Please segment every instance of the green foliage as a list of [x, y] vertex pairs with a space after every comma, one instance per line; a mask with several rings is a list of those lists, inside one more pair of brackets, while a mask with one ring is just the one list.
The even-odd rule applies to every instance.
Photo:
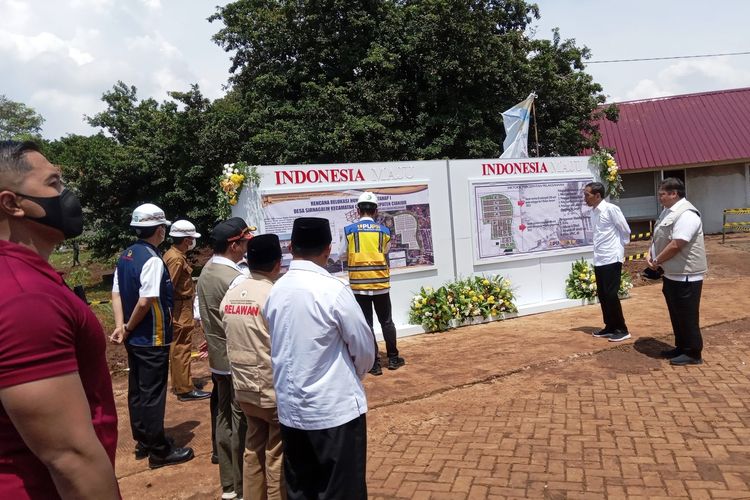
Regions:
[[422, 325], [426, 331], [441, 331], [449, 328], [451, 320], [466, 320], [472, 318], [487, 318], [518, 312], [514, 302], [515, 298], [509, 281], [498, 275], [489, 277], [477, 276], [449, 283], [435, 290], [430, 287], [422, 287], [419, 293], [414, 296], [411, 303], [409, 315], [409, 323]]
[[600, 88], [583, 69], [590, 52], [554, 32], [551, 40], [529, 38], [525, 30], [539, 14], [537, 6], [520, 0], [469, 2], [457, 0], [394, 1], [342, 0], [319, 2], [240, 0], [219, 8], [211, 20], [224, 23], [213, 39], [233, 56], [231, 81], [245, 111], [242, 130], [248, 134], [241, 156], [255, 163], [315, 163], [414, 159], [491, 157], [500, 155], [504, 130], [500, 113], [534, 90], [539, 96], [536, 103], [541, 155], [570, 155], [597, 144], [598, 135], [592, 116], [614, 116], [611, 109], [599, 111], [597, 106], [605, 100]]
[[[571, 299], [583, 299], [592, 300], [597, 297], [597, 285], [593, 266], [583, 259], [573, 262], [571, 272], [566, 280], [566, 296]], [[624, 269], [621, 274], [620, 286], [618, 292], [619, 297], [625, 297], [629, 296], [629, 291], [633, 286], [630, 274]]]
[[0, 140], [23, 140], [34, 139], [38, 140], [42, 125], [45, 121], [43, 117], [37, 113], [34, 109], [25, 105], [25, 104], [7, 99], [5, 95], [0, 95]]
[[86, 216], [86, 241], [96, 257], [107, 257], [119, 251], [133, 240], [133, 232], [128, 228], [132, 211], [139, 204], [150, 202], [159, 205], [171, 220], [182, 218], [189, 219], [205, 232], [213, 226], [218, 217], [215, 194], [210, 188], [221, 171], [222, 160], [226, 162], [228, 154], [232, 154], [232, 148], [222, 148], [213, 133], [217, 132], [217, 123], [223, 120], [224, 100], [212, 109], [211, 103], [202, 96], [196, 85], [187, 92], [172, 92], [170, 101], [159, 103], [152, 99], [138, 100], [136, 88], [119, 82], [101, 98], [108, 105], [106, 110], [88, 118], [89, 123], [107, 132], [88, 137], [70, 135], [49, 144], [45, 151], [51, 161], [62, 166], [66, 182], [80, 193]]

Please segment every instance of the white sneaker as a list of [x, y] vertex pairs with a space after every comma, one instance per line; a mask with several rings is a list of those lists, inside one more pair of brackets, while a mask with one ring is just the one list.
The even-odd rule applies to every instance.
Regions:
[[222, 493], [221, 498], [223, 500], [232, 500], [237, 499], [237, 494], [233, 491], [229, 492], [226, 492]]

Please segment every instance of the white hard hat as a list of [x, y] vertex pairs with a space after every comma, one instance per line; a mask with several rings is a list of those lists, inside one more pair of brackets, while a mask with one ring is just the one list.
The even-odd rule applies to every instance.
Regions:
[[154, 204], [147, 203], [137, 207], [133, 212], [130, 227], [150, 227], [162, 225], [171, 225], [171, 222], [166, 219], [163, 210]]
[[366, 203], [372, 204], [376, 206], [378, 205], [378, 202], [377, 197], [374, 193], [366, 191], [361, 194], [358, 199], [357, 204]]
[[169, 236], [176, 237], [185, 237], [200, 238], [201, 234], [197, 232], [195, 226], [190, 222], [186, 220], [176, 220], [172, 225], [170, 229]]

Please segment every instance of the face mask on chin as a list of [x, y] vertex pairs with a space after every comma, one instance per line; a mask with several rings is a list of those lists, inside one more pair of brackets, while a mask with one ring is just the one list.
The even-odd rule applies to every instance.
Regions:
[[192, 250], [196, 247], [196, 243], [197, 243], [195, 239], [192, 239], [189, 244], [188, 247], [188, 251]]
[[78, 197], [71, 191], [67, 189], [63, 189], [59, 195], [50, 197], [40, 197], [32, 196], [20, 193], [14, 193], [33, 202], [40, 206], [44, 210], [45, 215], [41, 217], [37, 217], [26, 215], [25, 217], [36, 222], [61, 231], [66, 239], [73, 238], [83, 233], [83, 221], [82, 208]]

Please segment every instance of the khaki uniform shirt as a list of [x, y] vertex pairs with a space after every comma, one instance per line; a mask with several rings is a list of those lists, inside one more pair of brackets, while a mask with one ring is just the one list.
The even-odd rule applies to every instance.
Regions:
[[259, 274], [251, 274], [251, 277], [228, 291], [221, 303], [220, 312], [227, 339], [227, 352], [231, 369], [233, 383], [237, 400], [265, 408], [275, 408], [276, 404], [271, 363], [271, 341], [267, 323], [263, 316], [262, 311], [273, 284], [271, 280]]
[[164, 253], [163, 259], [170, 275], [173, 284], [175, 300], [193, 300], [195, 293], [195, 287], [192, 278], [192, 273], [193, 269], [187, 261], [186, 254], [177, 249], [174, 245]]

